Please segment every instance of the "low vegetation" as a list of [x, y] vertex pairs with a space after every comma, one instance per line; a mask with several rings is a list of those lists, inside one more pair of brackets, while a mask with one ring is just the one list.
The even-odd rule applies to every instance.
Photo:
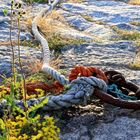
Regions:
[[129, 68], [135, 70], [140, 70], [140, 63], [138, 62], [133, 62], [129, 64]]
[[129, 0], [129, 2], [127, 3], [135, 5], [140, 5], [140, 0]]
[[99, 20], [94, 20], [94, 18], [88, 15], [81, 15], [84, 19], [90, 22], [93, 22], [100, 25], [105, 25], [105, 23], [103, 21]]
[[140, 22], [138, 21], [133, 21], [129, 23], [136, 26], [140, 26]]
[[113, 29], [120, 37], [120, 39], [125, 40], [130, 40], [135, 41], [140, 39], [140, 32], [135, 30], [129, 31], [131, 30], [123, 30], [116, 27], [113, 27]]
[[26, 3], [31, 4], [34, 2], [43, 3], [47, 3], [49, 1], [47, 0], [24, 0]]
[[[137, 47], [140, 47], [140, 32], [135, 30], [130, 31], [126, 30], [122, 30], [116, 27], [113, 27], [114, 31], [119, 35], [119, 39], [118, 37], [117, 40], [129, 40], [134, 42]], [[130, 63], [129, 66], [131, 69], [138, 70], [140, 69], [140, 58], [139, 60], [140, 56], [140, 53], [138, 53], [140, 52], [136, 53], [135, 57], [133, 61], [133, 62]]]
[[68, 0], [68, 2], [76, 3], [80, 3], [85, 1], [83, 0]]
[[116, 27], [113, 27], [113, 30], [120, 36], [116, 39], [119, 40], [130, 40], [135, 42], [133, 43], [137, 44], [135, 45], [139, 47], [140, 45], [140, 32], [135, 30], [130, 31], [128, 30], [123, 30]]
[[[33, 89], [29, 86], [32, 85], [32, 82], [38, 82], [36, 81], [44, 82], [48, 81], [48, 83], [53, 81], [55, 79], [53, 79], [48, 76], [44, 77], [46, 76], [44, 74], [40, 73], [33, 75], [29, 78], [26, 77], [24, 71], [23, 72], [24, 67], [22, 66], [23, 62], [21, 61], [20, 50], [21, 43], [20, 39], [21, 23], [21, 17], [24, 16], [24, 12], [22, 8], [22, 4], [14, 1], [15, 0], [11, 0], [11, 4], [10, 17], [11, 21], [10, 32], [10, 40], [9, 44], [11, 45], [12, 51], [12, 62], [11, 60], [12, 68], [12, 77], [8, 79], [6, 77], [2, 76], [4, 79], [4, 83], [0, 87], [0, 102], [4, 99], [7, 101], [4, 107], [0, 109], [1, 112], [0, 117], [0, 140], [59, 140], [59, 136], [60, 130], [55, 124], [56, 121], [55, 121], [53, 117], [46, 116], [45, 112], [44, 114], [40, 112], [42, 107], [46, 104], [47, 104], [48, 100], [47, 98], [38, 103], [35, 104], [31, 106], [28, 105], [26, 101], [31, 98], [37, 98], [46, 95], [45, 91], [39, 88], [34, 87], [33, 92], [28, 92], [28, 88]], [[13, 29], [12, 27], [13, 23], [13, 18], [16, 22], [17, 20], [18, 28], [17, 26], [18, 32], [18, 34], [17, 41], [13, 43], [17, 43], [18, 49], [18, 56], [15, 55], [15, 49], [13, 49], [12, 35], [11, 33]], [[16, 105], [15, 100], [22, 100], [23, 102], [22, 108]], [[16, 60], [14, 59], [17, 59], [20, 66], [20, 70], [19, 73], [16, 69], [15, 64]], [[4, 12], [5, 16], [8, 12], [7, 8]], [[27, 42], [22, 42], [25, 43]]]
[[37, 21], [37, 23], [41, 31], [44, 35], [48, 41], [50, 49], [52, 50], [52, 49], [56, 51], [56, 52], [60, 52], [63, 47], [67, 45], [76, 45], [81, 44], [87, 41], [85, 41], [85, 40], [73, 38], [73, 37], [66, 36], [61, 33], [61, 31], [66, 30], [64, 29], [68, 29], [70, 28], [65, 21], [65, 20], [57, 11], [53, 11], [47, 18], [39, 18]]

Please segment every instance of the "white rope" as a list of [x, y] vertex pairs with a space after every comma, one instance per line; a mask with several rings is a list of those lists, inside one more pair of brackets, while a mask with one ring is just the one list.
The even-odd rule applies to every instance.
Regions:
[[36, 22], [37, 20], [38, 19], [52, 11], [52, 10], [60, 1], [61, 0], [56, 0], [44, 10], [40, 12], [38, 16], [34, 18], [32, 25], [32, 29], [33, 33], [36, 38], [41, 44], [43, 48], [43, 62], [42, 71], [45, 73], [49, 74], [63, 85], [67, 84], [69, 83], [67, 79], [62, 75], [55, 70], [51, 67], [49, 65], [50, 56], [50, 52], [48, 44], [48, 41], [42, 36], [38, 30]]
[[[62, 94], [57, 96], [53, 96], [43, 97], [40, 99], [43, 100], [44, 98], [48, 98], [49, 99], [47, 104], [42, 108], [45, 110], [49, 110], [53, 109], [54, 110], [64, 108], [64, 107], [67, 108], [73, 105], [75, 105], [83, 103], [87, 103], [87, 100], [89, 100], [93, 93], [95, 87], [100, 89], [106, 92], [107, 91], [107, 87], [106, 83], [102, 80], [95, 77], [81, 77], [75, 80], [70, 83], [70, 90], [68, 90], [66, 94]], [[43, 47], [44, 58], [43, 61], [42, 71], [50, 75], [57, 80], [62, 84], [65, 85], [65, 84], [69, 84], [69, 81], [62, 75], [55, 70], [51, 68], [48, 64], [49, 64], [50, 53], [48, 44], [47, 40], [44, 40], [44, 38], [39, 32], [37, 29], [37, 26], [35, 20], [34, 20], [32, 28], [34, 35], [41, 43]], [[47, 10], [44, 10], [44, 12], [50, 12], [54, 7], [59, 1], [60, 0], [56, 0]], [[44, 15], [43, 11], [42, 13], [38, 15]], [[37, 102], [37, 99], [34, 99], [35, 102]], [[28, 102], [28, 105], [30, 105], [30, 102]], [[33, 103], [34, 105], [34, 102]]]
[[[32, 30], [34, 35], [38, 41], [40, 41], [41, 44], [43, 48], [43, 62], [42, 71], [50, 75], [57, 80], [62, 84], [65, 85], [65, 84], [69, 84], [70, 88], [66, 93], [61, 94], [57, 96], [46, 96], [36, 99], [31, 99], [27, 101], [27, 103], [29, 107], [44, 100], [46, 98], [48, 98], [48, 103], [44, 105], [43, 110], [55, 110], [63, 108], [67, 108], [73, 105], [81, 104], [83, 103], [87, 103], [87, 102], [90, 98], [94, 92], [94, 89], [97, 88], [106, 92], [107, 91], [107, 87], [106, 83], [102, 80], [95, 77], [80, 77], [70, 83], [69, 82], [65, 77], [49, 66], [50, 54], [50, 52], [47, 40], [39, 33], [36, 23], [37, 18], [40, 16], [45, 16], [49, 12], [57, 5], [60, 0], [56, 0], [51, 4], [46, 8], [46, 9], [39, 13], [38, 17], [35, 17], [32, 24]], [[23, 101], [15, 100], [15, 104], [23, 109], [24, 109], [24, 105]], [[6, 106], [7, 101], [5, 100], [3, 100], [0, 104], [0, 106], [1, 108]]]
[[[70, 85], [70, 90], [68, 90], [64, 95], [64, 93], [60, 95], [56, 96], [46, 96], [36, 99], [31, 99], [27, 101], [27, 103], [29, 107], [34, 105], [42, 101], [46, 98], [48, 98], [48, 103], [44, 105], [42, 109], [45, 110], [55, 110], [63, 108], [67, 108], [74, 105], [78, 105], [83, 103], [86, 104], [87, 102], [94, 93], [94, 91], [95, 87], [101, 90], [106, 92], [107, 91], [107, 87], [106, 83], [102, 80], [92, 76], [90, 77], [80, 77], [72, 82]], [[24, 105], [23, 101], [16, 100], [15, 103], [18, 106], [23, 109], [24, 109]], [[5, 100], [4, 99], [0, 105], [0, 107], [2, 107], [6, 106], [7, 101]]]
[[59, 72], [52, 68], [47, 64], [45, 64], [47, 63], [43, 64], [42, 69], [42, 71], [46, 73], [51, 75], [52, 77], [58, 81], [63, 85], [65, 85], [69, 84], [69, 82], [65, 77], [65, 76], [60, 74]]

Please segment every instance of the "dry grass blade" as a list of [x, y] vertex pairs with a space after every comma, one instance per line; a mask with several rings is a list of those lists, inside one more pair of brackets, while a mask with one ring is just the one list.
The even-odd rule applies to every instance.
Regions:
[[129, 3], [130, 4], [136, 5], [140, 5], [140, 0], [130, 0]]

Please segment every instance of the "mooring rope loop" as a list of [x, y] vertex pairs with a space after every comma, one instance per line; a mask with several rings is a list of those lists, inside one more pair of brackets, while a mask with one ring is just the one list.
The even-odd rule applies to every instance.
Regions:
[[[48, 74], [49, 74], [62, 85], [69, 85], [70, 87], [70, 89], [65, 93], [55, 96], [54, 95], [42, 97], [37, 99], [31, 99], [27, 101], [28, 106], [32, 106], [38, 103], [43, 101], [46, 98], [48, 98], [48, 102], [43, 107], [44, 110], [55, 110], [63, 108], [67, 108], [73, 105], [79, 105], [77, 104], [87, 103], [87, 102], [90, 98], [94, 92], [94, 89], [97, 88], [105, 92], [107, 91], [107, 87], [106, 83], [101, 79], [92, 76], [92, 74], [88, 75], [89, 74], [85, 75], [90, 77], [78, 77], [77, 79], [69, 80], [65, 78], [66, 77], [62, 75], [56, 71], [56, 70], [49, 66], [50, 54], [49, 46], [48, 45], [48, 41], [42, 36], [38, 30], [38, 28], [36, 22], [38, 17], [41, 16], [42, 16], [49, 12], [57, 5], [60, 0], [55, 0], [52, 4], [48, 5], [48, 7], [44, 10], [39, 13], [39, 16], [35, 17], [32, 24], [32, 29], [33, 33], [36, 38], [41, 44], [43, 48], [43, 62], [42, 71]], [[23, 108], [24, 108], [24, 103], [23, 101], [15, 100], [15, 104], [20, 107]], [[4, 101], [0, 104], [2, 105], [6, 105], [7, 100], [2, 100]], [[89, 69], [90, 73], [94, 69], [90, 67]], [[84, 74], [81, 74], [81, 76], [84, 76]], [[100, 73], [102, 74], [101, 70]], [[85, 69], [84, 66], [83, 69]]]
[[[95, 77], [80, 77], [77, 79], [72, 81], [70, 85], [70, 89], [64, 94], [61, 94], [56, 96], [52, 95], [50, 96], [46, 96], [36, 99], [31, 99], [27, 101], [28, 107], [32, 106], [38, 103], [43, 101], [44, 99], [48, 98], [48, 103], [43, 106], [43, 110], [55, 110], [63, 108], [67, 108], [74, 105], [84, 104], [87, 103], [87, 102], [94, 93], [94, 89], [96, 88], [101, 90], [105, 92], [107, 91], [107, 87], [106, 83], [102, 80]], [[23, 101], [15, 100], [15, 104], [21, 108], [24, 109], [24, 103]], [[0, 105], [1, 106], [6, 106], [7, 101], [5, 100], [3, 100]]]
[[[55, 70], [51, 67], [49, 66], [50, 56], [50, 52], [48, 44], [48, 41], [42, 36], [38, 30], [36, 22], [38, 17], [46, 16], [49, 12], [51, 12], [54, 7], [61, 1], [59, 0], [54, 0], [54, 2], [49, 5], [46, 9], [41, 12], [40, 12], [38, 16], [34, 18], [32, 25], [32, 29], [33, 33], [36, 38], [41, 44], [43, 48], [43, 62], [42, 71], [45, 73], [49, 74], [63, 85], [68, 84], [70, 84], [70, 89], [65, 94], [61, 94], [57, 96], [48, 96], [37, 99], [30, 100], [28, 101], [28, 105], [32, 105], [43, 100], [44, 98], [48, 98], [49, 99], [47, 104], [43, 107], [44, 110], [48, 110], [52, 109], [54, 110], [59, 109], [63, 107], [70, 107], [70, 106], [79, 104], [87, 102], [87, 101], [93, 93], [102, 100], [112, 104], [126, 108], [136, 108], [136, 109], [140, 107], [139, 101], [137, 102], [127, 102], [123, 100], [117, 99], [114, 98], [107, 94], [107, 87], [106, 83], [108, 83], [108, 80], [116, 80], [118, 84], [119, 83], [122, 82], [127, 88], [129, 84], [130, 85], [132, 85], [129, 87], [135, 87], [135, 92], [138, 91], [138, 87], [134, 85], [125, 81], [123, 77], [119, 73], [115, 76], [111, 75], [111, 78], [108, 78], [103, 72], [99, 70], [92, 67], [85, 68], [81, 69], [81, 67], [76, 66], [75, 71], [73, 68], [73, 72], [70, 75], [69, 80]], [[77, 73], [73, 75], [74, 71], [75, 72]], [[94, 93], [94, 91], [95, 87], [96, 89]], [[92, 76], [96, 76], [97, 77], [92, 77]], [[83, 77], [82, 78], [81, 76], [85, 76]], [[134, 88], [130, 89], [133, 90], [133, 89]], [[79, 77], [79, 73], [80, 77]]]
[[[45, 110], [55, 110], [63, 108], [67, 108], [74, 105], [78, 105], [84, 103], [85, 105], [90, 98], [93, 94], [97, 97], [104, 101], [113, 105], [119, 106], [124, 108], [135, 109], [140, 109], [140, 101], [127, 101], [117, 98], [115, 98], [107, 93], [107, 84], [109, 84], [115, 82], [116, 85], [118, 85], [118, 88], [122, 88], [122, 87], [130, 90], [137, 94], [135, 95], [139, 97], [140, 97], [140, 92], [139, 87], [132, 83], [125, 80], [125, 78], [119, 73], [115, 71], [103, 72], [100, 70], [93, 67], [89, 67], [77, 66], [73, 69], [72, 70], [70, 74], [69, 79], [66, 78], [57, 71], [51, 67], [49, 66], [50, 56], [50, 52], [48, 42], [40, 33], [37, 26], [37, 19], [40, 17], [47, 16], [45, 15], [49, 14], [60, 1], [61, 0], [54, 0], [52, 4], [49, 0], [49, 4], [46, 9], [40, 12], [37, 17], [35, 17], [32, 23], [32, 31], [35, 37], [41, 44], [43, 48], [43, 62], [42, 71], [47, 74], [49, 74], [56, 80], [61, 84], [64, 86], [67, 85], [69, 86], [69, 90], [64, 93], [61, 94], [56, 96], [53, 95], [41, 97], [36, 99], [37, 98], [27, 100], [27, 103], [29, 107], [41, 102], [43, 102], [44, 99], [48, 98], [48, 102], [44, 105], [42, 109]], [[18, 100], [14, 100], [15, 104], [21, 108], [23, 109], [25, 108], [23, 100], [22, 101]], [[8, 101], [4, 99], [0, 104], [1, 108], [5, 107]], [[48, 87], [42, 87], [45, 88], [50, 88]]]

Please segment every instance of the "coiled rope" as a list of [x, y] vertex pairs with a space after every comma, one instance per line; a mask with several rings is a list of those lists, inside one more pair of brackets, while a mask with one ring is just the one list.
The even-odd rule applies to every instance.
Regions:
[[[44, 16], [45, 16], [57, 5], [60, 0], [56, 0], [51, 4], [49, 4], [47, 8], [44, 10], [40, 12], [38, 16], [34, 18], [32, 25], [32, 29], [33, 33], [36, 38], [41, 44], [43, 48], [43, 62], [42, 71], [48, 74], [49, 74], [60, 83], [63, 85], [68, 85], [70, 86], [70, 90], [67, 91], [67, 93], [58, 95], [59, 96], [47, 96], [36, 99], [31, 99], [27, 101], [28, 106], [32, 106], [37, 103], [40, 102], [41, 102], [46, 98], [48, 98], [48, 103], [43, 106], [43, 109], [46, 110], [55, 110], [60, 109], [65, 107], [65, 108], [69, 107], [73, 105], [81, 104], [82, 103], [86, 103], [90, 98], [94, 92], [95, 87], [105, 92], [107, 91], [107, 86], [105, 82], [102, 79], [108, 80], [104, 77], [106, 76], [99, 70], [93, 69], [95, 68], [90, 67], [87, 69], [90, 73], [85, 74], [85, 69], [83, 66], [84, 71], [80, 68], [82, 67], [76, 67], [77, 70], [81, 69], [82, 70], [77, 72], [80, 73], [81, 73], [82, 76], [91, 76], [89, 77], [78, 77], [76, 80], [77, 75], [74, 76], [75, 81], [71, 78], [70, 77], [70, 81], [51, 67], [49, 65], [50, 56], [50, 52], [47, 40], [39, 33], [36, 23], [37, 18]], [[23, 108], [24, 108], [24, 103], [23, 101], [15, 100], [15, 104], [20, 107]], [[97, 77], [102, 78], [100, 79], [92, 76], [92, 75], [94, 71], [98, 72], [97, 75]], [[0, 105], [1, 107], [6, 105], [7, 101], [5, 100], [4, 99]]]
[[[59, 96], [46, 96], [36, 99], [31, 99], [27, 101], [28, 106], [32, 106], [38, 103], [43, 101], [46, 98], [48, 98], [48, 103], [43, 106], [43, 110], [55, 110], [63, 108], [67, 108], [73, 105], [75, 105], [82, 104], [82, 103], [86, 104], [87, 102], [93, 94], [94, 92], [95, 87], [105, 92], [107, 91], [107, 87], [106, 83], [102, 80], [92, 76], [90, 77], [80, 77], [75, 80], [72, 81], [70, 85], [70, 90], [67, 91], [67, 93], [58, 95]], [[24, 108], [24, 103], [23, 101], [15, 100], [15, 104], [20, 107], [23, 108]], [[4, 99], [0, 105], [1, 108], [6, 106], [7, 101], [5, 100]]]
[[[93, 68], [91, 67], [87, 68], [87, 69], [81, 66], [77, 66], [72, 70], [68, 81], [65, 77], [49, 66], [50, 54], [50, 52], [47, 40], [39, 33], [36, 23], [37, 18], [36, 18], [33, 20], [32, 29], [34, 35], [40, 42], [42, 44], [44, 57], [43, 62], [42, 71], [48, 74], [49, 74], [63, 85], [67, 85], [70, 84], [71, 89], [65, 94], [64, 95], [54, 96], [49, 97], [49, 101], [47, 105], [48, 107], [51, 102], [54, 106], [51, 105], [53, 109], [58, 109], [62, 108], [59, 106], [68, 107], [73, 105], [74, 104], [78, 104], [82, 102], [80, 101], [83, 101], [83, 98], [86, 102], [88, 97], [89, 98], [93, 93], [94, 89], [93, 86], [97, 87], [102, 90], [105, 91], [107, 90], [107, 86], [105, 82], [103, 80], [105, 80], [107, 81], [107, 77], [106, 79], [105, 76], [99, 69], [97, 73], [97, 70]], [[60, 0], [57, 0], [50, 4], [49, 7], [40, 13], [39, 16], [44, 16], [54, 8]], [[98, 75], [97, 77], [101, 79], [98, 79], [95, 77], [92, 77], [93, 72], [95, 72], [95, 70]], [[90, 77], [80, 77], [77, 79], [76, 79], [79, 73], [80, 74], [83, 76], [92, 76]], [[76, 74], [73, 72], [77, 72]], [[57, 100], [59, 102], [56, 102]], [[55, 99], [56, 101], [54, 101]], [[77, 80], [74, 80], [75, 79]]]
[[[102, 100], [108, 103], [118, 106], [126, 108], [135, 109], [140, 109], [140, 101], [125, 101], [121, 99], [117, 98], [115, 98], [112, 96], [106, 93], [107, 91], [107, 84], [108, 80], [114, 80], [120, 87], [123, 86], [135, 92], [136, 96], [140, 96], [140, 91], [138, 87], [132, 83], [128, 82], [126, 82], [124, 78], [118, 74], [114, 73], [109, 75], [115, 79], [109, 79], [111, 78], [107, 75], [112, 72], [106, 73], [105, 74], [101, 71], [92, 67], [88, 67], [86, 68], [82, 66], [76, 66], [71, 72], [70, 77], [69, 75], [69, 80], [55, 70], [51, 67], [49, 65], [50, 56], [50, 52], [47, 40], [42, 36], [38, 30], [37, 23], [36, 25], [37, 18], [45, 16], [61, 1], [59, 0], [55, 0], [52, 4], [49, 0], [49, 4], [47, 8], [41, 12], [40, 12], [38, 16], [34, 18], [32, 25], [32, 29], [33, 33], [36, 38], [41, 44], [43, 48], [43, 62], [42, 71], [45, 73], [49, 74], [54, 78], [61, 84], [64, 86], [65, 85], [69, 85], [70, 88], [66, 93], [55, 96], [46, 96], [36, 99], [31, 99], [27, 101], [28, 106], [32, 106], [38, 103], [43, 101], [46, 98], [48, 98], [48, 103], [44, 105], [42, 109], [45, 110], [55, 110], [63, 108], [67, 108], [73, 105], [76, 105], [84, 103], [85, 104], [90, 98], [93, 94]], [[20, 107], [24, 109], [24, 103], [23, 101], [15, 100], [15, 104]], [[1, 108], [5, 107], [7, 102], [8, 101], [4, 100], [0, 103]], [[123, 85], [118, 84], [121, 80], [123, 84]]]
[[[89, 68], [75, 67], [76, 68], [72, 70], [70, 75], [69, 77], [69, 81], [66, 78], [50, 67], [49, 68], [48, 62], [49, 64], [49, 58], [50, 50], [49, 52], [48, 42], [42, 37], [37, 29], [37, 26], [35, 20], [37, 19], [34, 19], [32, 29], [35, 36], [41, 43], [43, 47], [44, 57], [44, 61], [42, 69], [43, 72], [48, 73], [63, 85], [68, 84], [70, 83], [68, 82], [78, 78], [76, 77], [80, 75], [79, 74], [83, 76], [95, 76], [97, 77], [96, 79], [97, 81], [100, 79], [97, 79], [98, 78], [100, 78], [107, 82], [107, 79], [102, 72], [97, 71], [93, 68]], [[99, 89], [96, 89], [93, 94], [102, 100], [108, 103], [125, 108], [134, 109], [140, 109], [140, 101], [127, 101], [117, 98], [117, 99], [110, 95], [105, 92], [104, 91], [101, 87], [99, 91]], [[121, 81], [126, 87], [127, 88], [135, 92], [136, 94], [136, 96], [140, 96], [139, 88], [136, 85], [129, 82], [126, 82], [124, 78], [122, 77], [121, 76]], [[84, 95], [86, 95], [86, 97], [90, 96], [91, 94], [90, 92], [92, 87], [89, 86], [92, 86], [87, 84], [85, 88], [87, 90], [87, 94], [83, 94]], [[71, 89], [65, 94], [69, 94], [69, 93], [72, 89], [74, 93], [80, 91], [79, 87], [77, 91], [77, 86], [79, 85], [75, 85], [71, 87]], [[46, 11], [48, 12], [52, 10], [59, 0], [57, 0], [53, 6], [50, 6]], [[120, 80], [120, 75], [114, 75], [113, 79], [114, 78], [118, 83]], [[84, 86], [82, 81], [79, 81], [82, 83], [79, 83], [81, 88], [86, 92], [83, 88]], [[81, 77], [83, 78], [81, 79], [85, 81], [92, 80], [85, 77]], [[104, 85], [106, 83], [101, 80], [100, 81], [104, 86], [105, 87], [107, 87], [107, 85]], [[39, 15], [45, 15], [46, 13], [47, 12], [43, 12]], [[59, 99], [62, 95], [54, 97]], [[69, 103], [71, 100], [71, 98], [69, 98]], [[99, 88], [100, 86], [98, 85], [97, 87]], [[84, 69], [84, 71], [81, 70]], [[80, 101], [81, 100], [77, 101], [80, 102]], [[97, 73], [99, 72], [100, 74]], [[93, 78], [95, 79], [95, 77]], [[81, 95], [82, 97], [82, 93]], [[94, 75], [95, 74], [97, 75]], [[98, 83], [99, 85], [99, 82]], [[87, 87], [89, 88], [86, 88]]]

